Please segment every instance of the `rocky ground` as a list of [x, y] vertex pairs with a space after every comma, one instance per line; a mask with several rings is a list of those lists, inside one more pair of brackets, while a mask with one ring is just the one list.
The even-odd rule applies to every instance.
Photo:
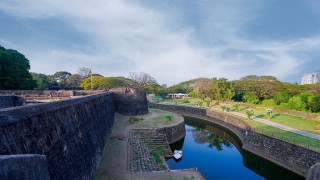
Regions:
[[[180, 116], [165, 111], [152, 109], [147, 115], [135, 117], [123, 116], [117, 114], [115, 117], [114, 127], [110, 138], [103, 153], [95, 178], [99, 180], [110, 179], [164, 179], [162, 180], [169, 179], [204, 179], [200, 173], [194, 169], [179, 171], [170, 171], [167, 166], [163, 157], [173, 155], [165, 139], [165, 133], [157, 131], [157, 130], [153, 128], [157, 128], [175, 124], [182, 120]], [[164, 116], [170, 114], [174, 116], [171, 121], [167, 120]], [[148, 129], [141, 130], [141, 128], [146, 128]]]

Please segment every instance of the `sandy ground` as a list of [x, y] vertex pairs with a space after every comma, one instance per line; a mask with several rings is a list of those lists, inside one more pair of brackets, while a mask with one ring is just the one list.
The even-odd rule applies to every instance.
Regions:
[[[127, 156], [127, 135], [129, 130], [133, 128], [150, 128], [163, 127], [169, 125], [175, 124], [182, 120], [182, 117], [172, 113], [160, 110], [151, 109], [148, 115], [140, 116], [133, 120], [128, 116], [122, 116], [116, 113], [114, 125], [111, 136], [106, 146], [101, 159], [100, 164], [97, 170], [96, 174], [95, 179], [99, 180], [112, 179], [146, 180], [153, 179], [169, 180], [178, 179], [188, 180], [189, 179], [204, 179], [200, 173], [195, 170], [173, 171], [156, 172], [138, 173], [132, 173], [128, 172], [127, 161], [128, 157]], [[169, 113], [175, 117], [170, 121], [163, 117]]]

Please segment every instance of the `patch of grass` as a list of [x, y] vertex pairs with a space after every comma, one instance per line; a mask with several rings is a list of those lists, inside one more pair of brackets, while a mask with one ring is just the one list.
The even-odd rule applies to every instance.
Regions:
[[316, 139], [311, 138], [297, 134], [287, 131], [276, 128], [272, 126], [261, 123], [256, 121], [248, 120], [248, 119], [236, 116], [234, 116], [244, 121], [252, 126], [256, 132], [264, 134], [293, 144], [295, 143], [296, 144], [303, 147], [308, 148], [308, 144], [311, 150], [312, 149], [317, 151], [320, 151], [320, 141]]
[[191, 178], [185, 177], [183, 177], [183, 180], [194, 180], [196, 178], [192, 176]]
[[190, 100], [186, 99], [185, 99], [181, 101], [181, 103], [186, 104], [192, 102]]
[[[320, 121], [313, 120], [309, 120], [301, 117], [288, 115], [286, 114], [274, 113], [271, 118], [271, 121], [290, 127], [301, 130], [309, 132], [316, 134], [320, 134], [320, 132], [315, 129], [315, 127], [320, 126]], [[266, 114], [265, 116], [265, 111], [257, 109], [255, 109], [255, 117], [267, 119]], [[238, 112], [245, 114], [245, 112], [247, 108], [243, 108]]]
[[154, 158], [159, 168], [160, 167], [162, 169], [166, 169], [164, 165], [163, 166], [163, 162], [161, 156], [159, 152], [155, 150], [153, 150], [152, 149], [151, 154]]
[[169, 114], [165, 116], [166, 119], [170, 121], [173, 119], [173, 115], [169, 115]]

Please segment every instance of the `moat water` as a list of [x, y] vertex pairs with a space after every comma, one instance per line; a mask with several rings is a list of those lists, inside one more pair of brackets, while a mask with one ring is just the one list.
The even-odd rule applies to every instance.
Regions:
[[264, 179], [276, 179], [287, 180], [304, 179], [304, 178], [275, 164], [249, 152], [242, 149], [241, 141], [229, 130], [215, 124], [204, 121], [203, 120], [189, 117], [185, 117], [186, 129], [186, 134], [185, 138], [175, 143], [170, 145], [172, 150], [183, 150], [183, 157], [178, 160], [172, 158], [167, 161], [168, 166], [173, 170], [178, 169], [182, 169], [197, 168], [206, 179], [243, 179], [247, 180]]

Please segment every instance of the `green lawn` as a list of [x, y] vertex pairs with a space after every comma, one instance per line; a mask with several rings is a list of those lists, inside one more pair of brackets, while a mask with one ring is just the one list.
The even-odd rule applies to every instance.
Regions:
[[[256, 121], [251, 120], [241, 117], [233, 115], [231, 116], [233, 116], [243, 120], [244, 121], [251, 125], [254, 129], [256, 131], [263, 134], [277, 138], [290, 143], [296, 144], [303, 147], [308, 148], [308, 144], [310, 148], [317, 151], [320, 151], [320, 141], [312, 138], [307, 137], [297, 134], [279, 129]], [[227, 114], [230, 115], [232, 114]]]
[[[309, 132], [316, 134], [320, 134], [320, 132], [319, 130], [315, 130], [316, 126], [318, 126], [320, 125], [320, 121], [318, 120], [309, 120], [301, 117], [288, 115], [286, 114], [274, 113], [271, 118], [270, 121], [284, 125], [290, 127], [301, 130]], [[255, 115], [254, 113], [254, 117], [262, 118], [264, 119], [268, 119], [268, 118], [265, 113], [265, 111], [257, 109], [254, 109]], [[247, 108], [241, 108], [240, 107], [239, 112], [245, 114], [245, 112]]]

